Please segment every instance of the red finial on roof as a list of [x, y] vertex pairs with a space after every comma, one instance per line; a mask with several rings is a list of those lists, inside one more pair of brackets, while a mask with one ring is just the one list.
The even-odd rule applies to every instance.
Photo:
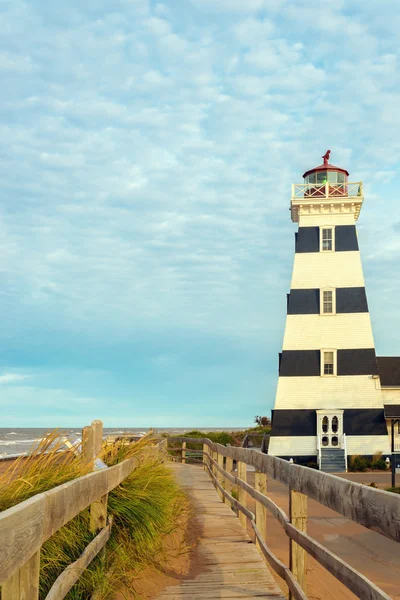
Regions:
[[329, 159], [331, 151], [329, 150], [328, 149], [324, 156], [322, 157], [324, 161], [324, 165], [327, 165], [329, 163]]

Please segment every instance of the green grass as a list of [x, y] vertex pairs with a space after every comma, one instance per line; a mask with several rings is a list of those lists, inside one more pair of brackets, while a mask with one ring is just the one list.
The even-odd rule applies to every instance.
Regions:
[[[104, 550], [95, 558], [66, 597], [70, 600], [91, 600], [95, 589], [98, 598], [104, 600], [113, 598], [117, 590], [127, 590], [134, 595], [136, 580], [142, 571], [150, 566], [161, 570], [168, 566], [169, 557], [182, 551], [182, 542], [177, 543], [176, 548], [169, 542], [167, 553], [165, 543], [176, 532], [184, 528], [188, 513], [188, 505], [185, 495], [177, 486], [171, 472], [159, 461], [143, 453], [142, 463], [120, 485], [108, 494], [108, 513], [114, 518], [111, 536]], [[55, 432], [40, 446], [49, 453], [45, 455], [38, 450], [26, 460], [19, 459], [0, 478], [0, 506], [2, 510], [34, 495], [86, 473], [88, 468], [69, 451], [57, 452], [62, 446], [60, 432]], [[76, 560], [94, 537], [89, 528], [90, 510], [86, 509], [52, 536], [42, 547], [41, 558], [40, 599], [44, 599], [57, 577], [72, 562]], [[104, 450], [103, 458], [109, 466], [139, 454], [152, 440], [146, 439], [130, 445], [116, 444], [111, 453]]]

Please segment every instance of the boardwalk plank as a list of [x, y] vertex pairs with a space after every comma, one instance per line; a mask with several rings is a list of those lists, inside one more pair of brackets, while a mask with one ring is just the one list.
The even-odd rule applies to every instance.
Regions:
[[157, 596], [157, 600], [252, 600], [258, 598], [264, 598], [274, 600], [285, 600], [266, 564], [240, 523], [235, 514], [228, 505], [224, 504], [218, 496], [206, 472], [198, 466], [175, 463], [171, 466], [180, 484], [188, 493], [194, 505], [196, 512], [194, 518], [201, 536], [196, 549], [201, 564], [205, 569], [190, 580], [186, 579], [179, 584], [167, 588]]

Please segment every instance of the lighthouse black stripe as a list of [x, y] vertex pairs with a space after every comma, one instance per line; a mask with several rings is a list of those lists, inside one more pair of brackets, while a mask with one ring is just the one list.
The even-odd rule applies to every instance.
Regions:
[[[280, 357], [279, 377], [320, 376], [321, 372], [321, 361], [320, 350], [283, 350]], [[375, 351], [374, 347], [366, 349], [353, 349], [337, 350], [337, 376], [362, 375], [378, 375], [378, 370]]]
[[368, 305], [366, 295], [365, 287], [354, 287], [350, 288], [336, 288], [336, 313], [353, 313], [368, 312]]
[[375, 351], [375, 349], [346, 349], [337, 351], [337, 375], [378, 375], [378, 369]]
[[296, 238], [295, 251], [297, 253], [302, 253], [319, 252], [320, 238], [319, 227], [299, 227]]
[[[299, 227], [297, 234], [295, 237], [295, 249], [296, 253], [305, 253], [320, 252], [320, 227]], [[346, 251], [358, 251], [359, 249], [356, 231], [356, 227], [352, 225], [335, 226], [335, 252]]]
[[288, 300], [288, 309], [287, 314], [291, 315], [296, 314], [320, 314], [320, 289], [291, 289]]
[[335, 252], [344, 251], [358, 251], [359, 249], [356, 231], [356, 227], [353, 225], [347, 225], [343, 226], [335, 226]]
[[[287, 310], [287, 314], [292, 315], [320, 314], [320, 289], [292, 289], [288, 295]], [[368, 307], [365, 289], [364, 287], [354, 287], [350, 288], [336, 288], [336, 313], [355, 313], [368, 312]]]
[[[272, 427], [271, 436], [317, 436], [317, 419], [316, 410], [308, 409], [284, 409], [284, 410], [272, 410]], [[347, 435], [387, 435], [387, 429], [383, 409], [367, 409], [359, 408], [357, 409], [344, 409], [343, 418], [343, 432]]]
[[281, 352], [279, 375], [280, 377], [299, 376], [316, 376], [320, 375], [320, 350], [285, 350]]

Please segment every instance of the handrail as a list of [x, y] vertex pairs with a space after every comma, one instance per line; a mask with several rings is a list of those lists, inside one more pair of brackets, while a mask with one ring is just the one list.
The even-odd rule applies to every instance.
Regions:
[[[294, 576], [271, 552], [257, 527], [257, 523], [253, 513], [246, 508], [246, 501], [236, 500], [225, 488], [232, 489], [232, 485], [254, 498], [256, 502], [267, 509], [276, 518], [291, 541], [291, 564], [299, 566], [304, 571], [297, 576], [305, 578], [305, 563], [298, 560], [298, 548], [312, 556], [340, 581], [360, 598], [371, 600], [390, 600], [389, 596], [363, 575], [308, 535], [300, 524], [305, 523], [306, 513], [302, 507], [306, 506], [306, 498], [310, 497], [341, 514], [400, 543], [400, 497], [394, 494], [345, 480], [339, 477], [290, 463], [284, 460], [249, 449], [234, 447], [226, 447], [212, 442], [206, 438], [190, 438], [174, 437], [174, 441], [185, 441], [186, 445], [192, 443], [203, 444], [204, 464], [214, 484], [222, 495], [240, 512], [245, 515], [253, 527], [261, 551], [271, 566], [288, 584], [291, 592], [291, 597], [295, 600], [307, 598], [299, 587], [300, 579], [296, 586], [289, 585]], [[266, 495], [255, 489], [240, 477], [237, 477], [223, 467], [223, 458], [225, 456], [227, 465], [237, 461], [239, 475], [239, 464], [246, 464], [255, 467], [256, 472], [268, 475], [290, 487], [291, 506], [298, 502], [295, 513], [291, 507], [290, 518]]]
[[318, 462], [318, 466], [321, 471], [322, 465], [322, 459], [321, 442], [321, 438], [318, 434], [317, 438], [317, 442]]
[[345, 457], [345, 468], [346, 474], [348, 471], [348, 463], [347, 444], [347, 440], [346, 435], [347, 434], [343, 433], [343, 445]]

